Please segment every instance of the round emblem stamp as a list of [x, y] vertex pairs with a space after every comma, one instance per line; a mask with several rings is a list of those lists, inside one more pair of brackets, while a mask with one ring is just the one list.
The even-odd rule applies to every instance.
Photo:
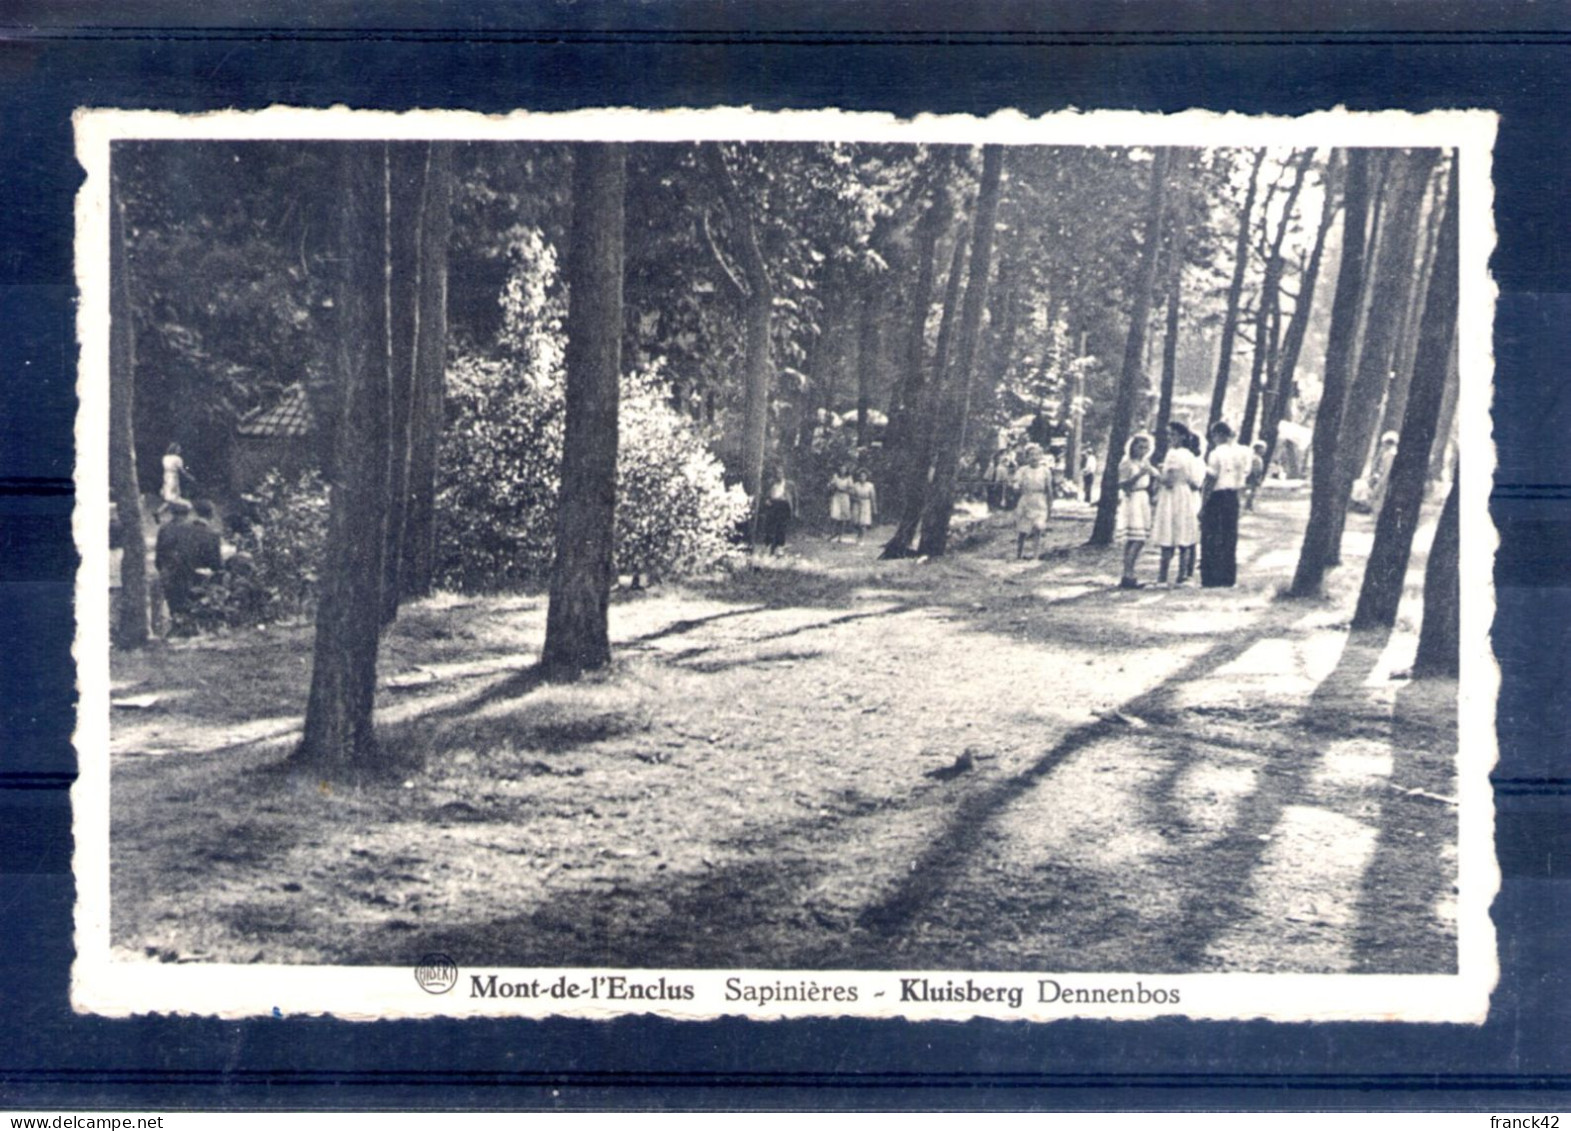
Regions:
[[439, 995], [450, 991], [458, 980], [458, 967], [450, 957], [441, 953], [431, 953], [421, 957], [414, 970], [415, 978], [420, 987], [429, 993]]

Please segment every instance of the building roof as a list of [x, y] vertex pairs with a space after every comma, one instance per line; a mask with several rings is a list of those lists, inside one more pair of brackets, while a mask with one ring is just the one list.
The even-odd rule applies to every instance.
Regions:
[[311, 433], [316, 425], [304, 386], [297, 383], [286, 388], [274, 406], [255, 410], [241, 419], [235, 427], [240, 436], [260, 437], [302, 437]]

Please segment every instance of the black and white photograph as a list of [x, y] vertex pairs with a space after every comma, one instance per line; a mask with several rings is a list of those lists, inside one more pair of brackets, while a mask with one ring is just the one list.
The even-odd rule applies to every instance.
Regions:
[[1121, 113], [903, 121], [875, 115], [620, 111], [505, 117], [277, 110], [211, 115], [93, 111], [78, 115], [81, 404], [78, 426], [77, 1010], [99, 1013], [611, 1016], [1250, 1017], [1483, 1021], [1495, 977], [1491, 616], [1491, 114], [1323, 114], [1291, 119]]

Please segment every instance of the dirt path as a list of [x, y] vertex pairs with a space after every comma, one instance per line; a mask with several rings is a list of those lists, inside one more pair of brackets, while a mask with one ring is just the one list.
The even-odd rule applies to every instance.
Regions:
[[344, 792], [281, 771], [305, 688], [308, 633], [301, 627], [159, 649], [116, 670], [131, 690], [163, 696], [150, 712], [115, 712], [113, 936], [126, 952], [163, 958], [404, 964], [434, 948], [466, 965], [1114, 970], [1452, 970], [1455, 809], [1455, 687], [1391, 679], [1411, 659], [1415, 606], [1389, 640], [1350, 639], [1345, 626], [1369, 523], [1350, 519], [1349, 560], [1322, 603], [1274, 600], [1292, 567], [1305, 504], [1279, 496], [1245, 519], [1240, 589], [1118, 592], [1114, 553], [1084, 549], [1088, 514], [1060, 515], [1045, 560], [1017, 563], [1005, 520], [983, 520], [958, 555], [930, 562], [876, 560], [877, 547], [798, 539], [791, 554], [723, 579], [627, 596], [612, 611], [620, 665], [611, 678], [570, 687], [536, 687], [525, 671], [541, 636], [543, 600], [430, 601], [402, 615], [384, 650], [383, 732], [391, 755], [424, 766], [401, 780]]

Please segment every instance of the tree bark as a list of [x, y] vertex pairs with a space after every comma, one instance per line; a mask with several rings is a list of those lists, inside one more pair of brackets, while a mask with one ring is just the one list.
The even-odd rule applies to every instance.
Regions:
[[1154, 459], [1159, 464], [1166, 454], [1168, 443], [1168, 430], [1176, 381], [1176, 358], [1180, 327], [1180, 307], [1187, 223], [1183, 208], [1173, 208], [1169, 252], [1169, 272], [1167, 281], [1165, 330], [1162, 353], [1162, 370], [1154, 437], [1155, 447]]
[[1273, 347], [1271, 327], [1279, 304], [1284, 263], [1282, 249], [1314, 151], [1312, 147], [1300, 158], [1269, 253], [1256, 312], [1255, 348], [1243, 422], [1239, 431], [1239, 441], [1248, 445], [1253, 439], [1262, 387], [1262, 376], [1269, 373], [1265, 363]]
[[336, 454], [325, 555], [316, 623], [312, 676], [302, 741], [295, 758], [320, 771], [337, 772], [370, 770], [377, 762], [373, 715], [388, 500], [388, 454], [391, 435], [391, 376], [387, 341], [387, 267], [391, 237], [387, 203], [390, 175], [387, 145], [347, 144], [339, 152], [338, 197], [342, 204], [339, 255], [336, 418], [332, 442]]
[[1312, 312], [1327, 235], [1339, 207], [1336, 179], [1337, 155], [1333, 154], [1326, 167], [1323, 207], [1312, 252], [1300, 283], [1299, 293], [1283, 344], [1280, 363], [1273, 381], [1273, 392], [1265, 411], [1262, 437], [1267, 445], [1263, 466], [1269, 468], [1274, 457], [1280, 424], [1284, 421], [1296, 391], [1296, 368]]
[[948, 382], [949, 347], [959, 306], [967, 249], [967, 228], [962, 224], [956, 230], [941, 316], [929, 378], [913, 421], [912, 444], [901, 477], [904, 488], [903, 510], [895, 533], [886, 544], [881, 554], [882, 558], [898, 558], [908, 556], [921, 526], [931, 487], [934, 454], [941, 414], [941, 405]]
[[1421, 217], [1419, 207], [1437, 152], [1419, 149], [1410, 155], [1394, 157], [1388, 167], [1387, 200], [1370, 288], [1371, 292], [1356, 376], [1349, 391], [1338, 448], [1340, 455], [1335, 495], [1334, 528], [1328, 565], [1340, 564], [1340, 545], [1353, 483], [1365, 470], [1381, 416], [1381, 402], [1389, 386], [1402, 315], [1408, 305], [1415, 272], [1414, 254]]
[[871, 441], [869, 417], [873, 387], [876, 383], [880, 341], [881, 293], [883, 289], [877, 280], [864, 280], [858, 330], [857, 387], [857, 446], [864, 449]]
[[136, 354], [125, 231], [123, 202], [117, 198], [111, 204], [110, 397], [110, 468], [111, 490], [122, 533], [122, 552], [120, 602], [112, 629], [114, 646], [130, 650], [146, 646], [150, 635], [150, 607], [144, 517], [136, 463], [134, 416]]
[[1411, 379], [1424, 300], [1432, 273], [1442, 211], [1445, 179], [1430, 177], [1433, 183], [1425, 218], [1425, 230], [1419, 270], [1410, 295], [1410, 301], [1403, 319], [1403, 326], [1398, 338], [1395, 376], [1383, 411], [1380, 432], [1400, 431], [1406, 404], [1408, 387]]
[[1224, 411], [1237, 329], [1239, 305], [1248, 264], [1251, 215], [1258, 190], [1259, 174], [1266, 155], [1266, 149], [1256, 149], [1248, 189], [1240, 217], [1234, 248], [1234, 269], [1229, 287], [1221, 340], [1217, 375], [1214, 387], [1208, 425], [1221, 419]]
[[420, 329], [414, 361], [414, 397], [401, 577], [402, 596], [412, 599], [430, 594], [434, 583], [436, 551], [435, 500], [439, 445], [443, 425], [447, 332], [448, 251], [451, 231], [451, 205], [453, 192], [452, 143], [431, 142], [429, 148], [421, 222], [418, 305], [416, 315]]
[[1318, 594], [1330, 555], [1333, 527], [1333, 497], [1337, 480], [1337, 446], [1358, 327], [1365, 265], [1365, 230], [1369, 205], [1368, 151], [1352, 148], [1347, 155], [1347, 178], [1344, 203], [1342, 256], [1327, 343], [1322, 395], [1314, 426], [1312, 482], [1310, 513], [1290, 595], [1305, 596]]
[[416, 357], [420, 350], [421, 325], [419, 311], [421, 251], [421, 213], [429, 144], [390, 143], [387, 204], [391, 248], [385, 266], [387, 301], [385, 332], [390, 378], [392, 433], [388, 453], [387, 487], [389, 498], [383, 555], [382, 622], [387, 625], [395, 618], [400, 597], [407, 498], [412, 454]]
[[566, 401], [556, 543], [541, 671], [549, 679], [570, 679], [610, 663], [608, 609], [613, 570], [623, 293], [625, 148], [622, 144], [584, 144], [575, 146], [573, 176], [574, 215], [568, 257], [569, 310], [567, 320]]
[[[1103, 546], [1111, 544], [1115, 527], [1119, 493], [1117, 469], [1132, 430], [1134, 409], [1143, 375], [1141, 364], [1159, 257], [1160, 236], [1165, 200], [1165, 183], [1170, 156], [1168, 148], [1157, 148], [1152, 165], [1141, 264], [1133, 302], [1131, 320], [1113, 414], [1107, 456], [1103, 466], [1099, 506], [1089, 544]], [[1219, 382], [1225, 379], [1225, 374], [1219, 374]]]
[[961, 317], [953, 376], [945, 393], [943, 420], [935, 452], [933, 481], [928, 506], [924, 512], [919, 554], [938, 557], [946, 552], [960, 454], [964, 445], [984, 315], [987, 305], [995, 224], [999, 201], [1004, 152], [1000, 145], [983, 146], [983, 164], [973, 228], [969, 272]]
[[1420, 516], [1431, 453], [1445, 391], [1448, 355], [1453, 345], [1457, 317], [1459, 228], [1457, 202], [1458, 172], [1454, 151], [1451, 157], [1448, 198], [1422, 323], [1414, 373], [1398, 449], [1389, 474], [1386, 498], [1376, 525], [1375, 536], [1353, 620], [1354, 628], [1389, 627], [1395, 623], [1414, 536]]
[[1457, 678], [1459, 674], [1460, 638], [1459, 535], [1459, 474], [1453, 482], [1442, 510], [1427, 562], [1423, 592], [1424, 602], [1418, 647], [1412, 671], [1414, 678]]
[[743, 300], [745, 325], [743, 443], [744, 488], [752, 501], [755, 526], [761, 504], [769, 399], [772, 382], [771, 340], [774, 287], [758, 242], [755, 222], [727, 164], [723, 150], [717, 143], [702, 147], [732, 226], [742, 271], [741, 279], [727, 270], [724, 274]]

